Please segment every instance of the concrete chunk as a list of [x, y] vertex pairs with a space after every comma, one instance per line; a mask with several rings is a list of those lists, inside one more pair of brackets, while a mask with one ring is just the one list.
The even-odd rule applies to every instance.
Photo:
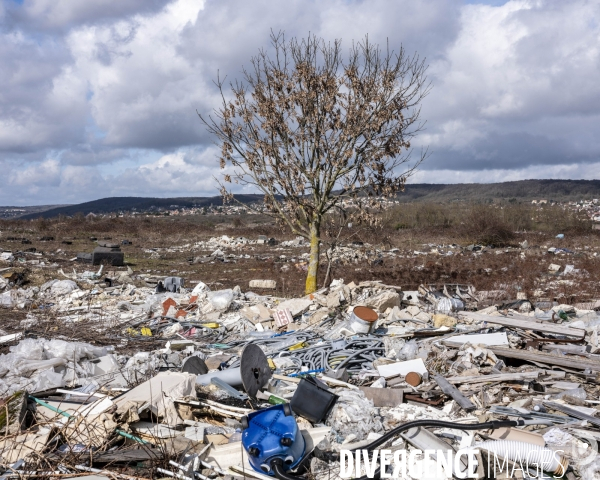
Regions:
[[266, 289], [276, 289], [276, 281], [274, 280], [262, 280], [254, 279], [256, 280], [251, 280], [249, 283], [249, 288]]
[[388, 308], [392, 308], [396, 306], [400, 307], [400, 295], [396, 292], [388, 291], [384, 291], [374, 296], [369, 298], [365, 301], [365, 305], [378, 311], [382, 313]]
[[305, 312], [312, 304], [312, 300], [305, 298], [299, 298], [295, 299], [286, 300], [278, 305], [277, 310], [287, 309], [291, 311], [292, 316], [295, 317]]
[[433, 315], [434, 326], [437, 328], [444, 326], [449, 327], [454, 327], [457, 323], [457, 319], [448, 315], [442, 314], [437, 314]]

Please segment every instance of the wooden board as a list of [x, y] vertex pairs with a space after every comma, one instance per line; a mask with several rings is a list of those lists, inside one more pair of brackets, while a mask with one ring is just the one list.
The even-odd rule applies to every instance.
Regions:
[[439, 386], [443, 393], [453, 398], [464, 410], [468, 411], [475, 410], [476, 406], [466, 397], [453, 385], [446, 380], [443, 376], [439, 375], [431, 375], [431, 377]]
[[541, 372], [537, 371], [532, 372], [514, 373], [484, 375], [468, 376], [458, 376], [446, 378], [448, 382], [455, 385], [460, 384], [491, 382], [504, 382], [509, 381], [532, 380], [537, 380]]
[[546, 322], [545, 323], [537, 322], [531, 317], [512, 317], [494, 316], [479, 314], [472, 312], [459, 312], [459, 315], [473, 319], [478, 321], [490, 323], [490, 324], [535, 331], [544, 333], [568, 336], [583, 339], [586, 333], [584, 329], [573, 328]]
[[584, 370], [588, 369], [600, 372], [600, 361], [586, 359], [586, 358], [579, 359], [574, 356], [559, 356], [543, 353], [539, 351], [531, 351], [493, 347], [488, 348], [497, 356], [517, 359], [550, 365], [580, 370]]

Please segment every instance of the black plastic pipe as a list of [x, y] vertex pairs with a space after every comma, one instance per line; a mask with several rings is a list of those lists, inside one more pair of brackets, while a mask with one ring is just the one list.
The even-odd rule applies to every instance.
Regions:
[[274, 474], [274, 476], [280, 480], [300, 480], [306, 477], [299, 475], [295, 476], [287, 473], [284, 469], [283, 459], [277, 458], [271, 461], [271, 468]]

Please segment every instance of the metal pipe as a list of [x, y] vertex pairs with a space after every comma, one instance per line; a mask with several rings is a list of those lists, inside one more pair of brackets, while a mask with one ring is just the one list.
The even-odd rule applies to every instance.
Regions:
[[185, 475], [169, 471], [169, 470], [164, 469], [160, 468], [156, 468], [159, 473], [167, 474], [166, 475], [177, 478], [183, 480], [195, 480], [191, 477], [189, 477]]
[[[188, 470], [188, 468], [170, 459], [169, 464], [176, 467], [183, 471]], [[209, 478], [199, 473], [194, 471], [193, 474], [202, 480], [210, 480]]]

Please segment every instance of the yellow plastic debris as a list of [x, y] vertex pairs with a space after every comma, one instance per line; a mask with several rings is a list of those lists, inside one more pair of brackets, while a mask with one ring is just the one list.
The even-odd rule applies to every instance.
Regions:
[[144, 336], [152, 336], [152, 332], [150, 328], [146, 327], [142, 327], [144, 328], [141, 328], [141, 335]]
[[203, 323], [202, 326], [205, 327], [214, 329], [219, 328], [220, 325], [218, 323], [212, 322], [210, 323]]

